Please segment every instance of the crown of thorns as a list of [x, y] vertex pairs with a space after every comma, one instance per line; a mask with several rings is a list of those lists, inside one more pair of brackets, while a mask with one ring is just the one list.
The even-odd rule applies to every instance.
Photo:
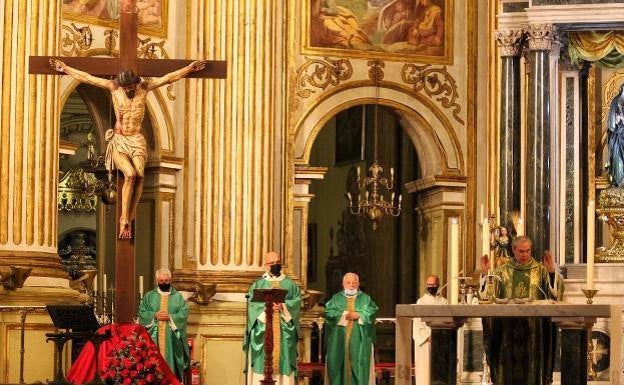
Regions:
[[120, 86], [123, 87], [129, 86], [135, 84], [140, 83], [140, 77], [135, 74], [132, 70], [128, 69], [119, 72], [117, 76], [117, 81]]

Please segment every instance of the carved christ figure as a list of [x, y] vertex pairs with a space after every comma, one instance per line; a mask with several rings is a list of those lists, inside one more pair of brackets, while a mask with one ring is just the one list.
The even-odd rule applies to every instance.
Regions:
[[134, 219], [137, 205], [142, 191], [144, 175], [144, 170], [147, 159], [146, 141], [141, 131], [141, 127], [145, 112], [147, 94], [157, 88], [175, 82], [193, 72], [204, 69], [207, 62], [203, 60], [193, 62], [187, 66], [158, 78], [143, 80], [131, 70], [122, 70], [113, 81], [93, 76], [85, 72], [73, 68], [58, 60], [52, 59], [49, 64], [58, 72], [65, 73], [82, 82], [106, 89], [110, 91], [116, 118], [115, 128], [107, 130], [106, 135], [107, 145], [105, 165], [108, 170], [118, 169], [124, 174], [124, 181], [121, 194], [121, 214], [119, 220], [120, 229], [119, 238], [132, 238], [131, 223]]

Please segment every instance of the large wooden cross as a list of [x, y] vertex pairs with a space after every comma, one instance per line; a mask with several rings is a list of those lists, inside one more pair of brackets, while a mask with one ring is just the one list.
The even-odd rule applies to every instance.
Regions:
[[[147, 77], [159, 77], [190, 64], [193, 60], [163, 60], [139, 59], [137, 55], [138, 41], [137, 30], [138, 22], [136, 0], [121, 0], [120, 29], [120, 49], [119, 58], [94, 58], [72, 57], [34, 56], [29, 57], [29, 74], [61, 75], [50, 66], [50, 59], [56, 59], [61, 60], [70, 66], [96, 76], [108, 78], [117, 75], [121, 69], [130, 69], [140, 76]], [[135, 284], [135, 266], [134, 243], [132, 239], [117, 239], [116, 243], [115, 294], [115, 316], [116, 322], [132, 322], [137, 310]], [[225, 78], [227, 74], [226, 61], [208, 61], [206, 67], [202, 70], [190, 73], [187, 77], [202, 78]], [[117, 192], [121, 192], [121, 178], [118, 178]], [[117, 222], [119, 224], [120, 204], [117, 204]]]

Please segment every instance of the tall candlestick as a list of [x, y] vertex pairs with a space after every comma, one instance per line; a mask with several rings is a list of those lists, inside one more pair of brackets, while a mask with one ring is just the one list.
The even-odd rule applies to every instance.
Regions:
[[482, 221], [485, 219], [484, 214], [484, 206], [482, 203], [480, 206], [480, 215], [479, 220]]
[[103, 274], [103, 286], [102, 290], [105, 294], [107, 291], [107, 275], [105, 274]]
[[489, 254], [490, 248], [490, 224], [488, 220], [489, 219], [483, 218], [482, 225], [482, 254], [480, 255], [485, 255]]
[[595, 241], [595, 203], [592, 199], [588, 202], [587, 213], [587, 267], [586, 271], [587, 277], [587, 289], [594, 290], [594, 263]]
[[519, 236], [524, 236], [525, 232], [524, 231], [524, 223], [522, 218], [519, 218], [518, 221], [518, 225], [516, 231], [516, 235]]
[[97, 292], [98, 284], [98, 278], [97, 273], [95, 277], [94, 276], [93, 287], [93, 291], [96, 292]]
[[144, 289], [144, 278], [141, 274], [139, 277], [139, 294], [141, 298], [143, 297]]
[[450, 218], [450, 243], [449, 247], [450, 251], [450, 263], [449, 270], [450, 274], [449, 279], [449, 292], [450, 304], [458, 304], [458, 293], [459, 287], [458, 282], [459, 260], [459, 246], [458, 242], [459, 238], [459, 227], [457, 217]]

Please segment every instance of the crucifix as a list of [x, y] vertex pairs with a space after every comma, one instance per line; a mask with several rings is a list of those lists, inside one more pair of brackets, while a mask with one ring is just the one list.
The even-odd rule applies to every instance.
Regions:
[[[136, 0], [121, 0], [120, 25], [120, 47], [119, 58], [102, 58], [31, 56], [29, 60], [29, 73], [53, 75], [66, 73], [79, 80], [109, 90], [117, 119], [115, 128], [107, 131], [107, 167], [115, 167], [123, 173], [125, 181], [117, 180], [117, 192], [121, 191], [121, 204], [117, 204], [117, 217], [120, 228], [116, 246], [115, 282], [116, 286], [115, 307], [115, 318], [117, 323], [132, 322], [136, 309], [135, 280], [135, 262], [133, 232], [133, 219], [142, 188], [143, 172], [147, 158], [144, 139], [140, 129], [145, 110], [146, 94], [153, 89], [185, 77], [204, 78], [225, 78], [227, 73], [226, 61], [159, 60], [141, 59], [137, 57], [138, 38], [137, 33], [138, 22]], [[139, 76], [155, 78], [143, 81]], [[109, 80], [111, 76], [116, 76], [116, 80]]]

